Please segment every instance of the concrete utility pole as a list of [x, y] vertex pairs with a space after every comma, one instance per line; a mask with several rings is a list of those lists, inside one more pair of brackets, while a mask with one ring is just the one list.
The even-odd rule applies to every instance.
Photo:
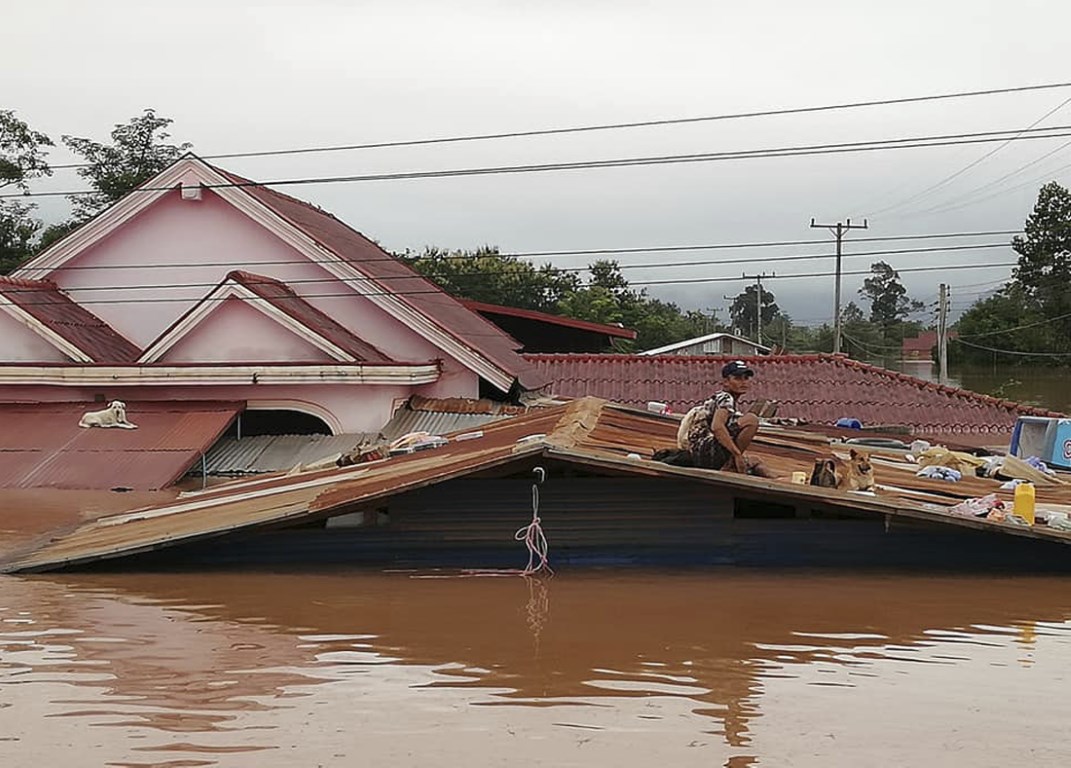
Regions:
[[947, 340], [948, 290], [947, 284], [942, 283], [939, 287], [938, 328], [937, 327], [938, 340], [939, 383], [945, 385], [948, 381], [947, 358]]
[[844, 223], [840, 222], [833, 224], [817, 224], [813, 217], [810, 223], [810, 228], [827, 228], [836, 238], [835, 298], [834, 305], [834, 354], [841, 353], [842, 326], [841, 321], [841, 283], [842, 241], [845, 232], [854, 229], [868, 229], [868, 223], [865, 218], [861, 225], [852, 224], [850, 217]]
[[776, 273], [767, 274], [765, 272], [752, 275], [743, 274], [742, 277], [749, 280], [754, 279], [757, 285], [757, 313], [756, 317], [757, 343], [762, 345], [762, 313], [763, 297], [762, 280], [767, 277], [774, 277]]

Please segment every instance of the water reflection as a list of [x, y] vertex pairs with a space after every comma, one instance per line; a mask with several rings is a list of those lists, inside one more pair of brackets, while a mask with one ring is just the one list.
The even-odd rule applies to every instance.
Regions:
[[[1031, 722], [1043, 721], [1064, 689], [1071, 662], [1071, 599], [1062, 580], [833, 574], [762, 574], [718, 571], [685, 573], [567, 573], [550, 580], [444, 573], [107, 574], [0, 580], [0, 739], [0, 763], [35, 766], [69, 748], [85, 752], [86, 764], [255, 766], [336, 763], [346, 758], [406, 765], [453, 761], [487, 766], [508, 759], [643, 765], [654, 759], [697, 765], [825, 764], [804, 735], [819, 723], [844, 742], [892, 721], [925, 733], [934, 715], [918, 697], [936, 683], [948, 692], [940, 713], [949, 725], [988, 739], [999, 738], [976, 724], [979, 688], [1034, 709]], [[859, 717], [874, 695], [881, 704], [878, 723]], [[1002, 716], [1016, 718], [1018, 710], [1004, 703]], [[66, 734], [54, 749], [52, 732]]]
[[[1001, 362], [991, 365], [953, 366], [949, 372], [949, 384], [976, 392], [1065, 413], [1071, 412], [1071, 390], [1068, 386], [1069, 369], [1050, 367], [1035, 361], [1017, 365]], [[938, 368], [930, 362], [886, 360], [874, 362], [928, 381], [938, 381]]]

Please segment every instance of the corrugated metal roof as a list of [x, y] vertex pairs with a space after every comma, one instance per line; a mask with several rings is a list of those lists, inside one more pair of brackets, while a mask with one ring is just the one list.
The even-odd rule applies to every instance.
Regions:
[[103, 408], [99, 403], [57, 403], [0, 405], [0, 487], [26, 488], [107, 489], [120, 487], [138, 490], [154, 490], [166, 487], [181, 477], [228, 427], [244, 404], [213, 402], [127, 402], [127, 416], [139, 429], [79, 428], [78, 423], [82, 413]]
[[[267, 435], [238, 438], [227, 437], [216, 443], [208, 453], [205, 460], [207, 474], [215, 476], [259, 474], [287, 471], [300, 464], [310, 464], [337, 454], [350, 452], [364, 440], [378, 437], [371, 432], [333, 435]], [[201, 467], [195, 465], [190, 474], [201, 474]]]
[[[675, 446], [677, 420], [587, 398], [561, 406], [551, 407], [486, 426], [482, 439], [449, 443], [440, 448], [361, 465], [237, 482], [161, 505], [88, 522], [72, 531], [55, 535], [37, 549], [2, 563], [5, 571], [46, 570], [270, 526], [291, 525], [347, 513], [405, 492], [479, 473], [483, 476], [516, 472], [536, 464], [578, 466], [597, 474], [685, 479], [713, 486], [715, 493], [757, 497], [807, 505], [837, 508], [1034, 539], [1044, 539], [1071, 545], [1071, 534], [1041, 526], [1024, 527], [950, 515], [944, 510], [963, 499], [997, 491], [999, 480], [965, 477], [955, 485], [915, 477], [915, 464], [875, 464], [875, 475], [883, 487], [880, 496], [864, 496], [837, 490], [717, 471], [669, 466], [656, 461], [627, 459], [628, 452], [650, 457], [652, 449]], [[782, 431], [772, 435], [759, 434], [751, 450], [784, 479], [788, 471], [809, 468], [816, 456], [829, 456], [829, 445], [810, 436]], [[1071, 503], [1071, 486], [1054, 479], [1055, 485], [1038, 485], [1039, 503]]]
[[74, 302], [52, 282], [0, 277], [0, 293], [20, 308], [98, 363], [116, 363], [133, 362], [141, 355], [138, 347], [123, 337], [98, 317]]
[[463, 413], [450, 413], [427, 411], [415, 411], [404, 408], [398, 410], [393, 418], [380, 431], [389, 442], [408, 433], [424, 431], [434, 435], [444, 435], [452, 432], [473, 430], [492, 422], [511, 417], [511, 414]]

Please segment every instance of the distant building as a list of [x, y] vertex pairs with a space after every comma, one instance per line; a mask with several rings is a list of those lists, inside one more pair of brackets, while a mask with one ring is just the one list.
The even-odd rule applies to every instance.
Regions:
[[[936, 330], [927, 330], [919, 333], [916, 337], [903, 339], [900, 358], [904, 361], [917, 362], [933, 362], [935, 350], [939, 341]], [[956, 338], [956, 332], [949, 332], [948, 338]]]
[[619, 325], [611, 325], [592, 322], [530, 310], [462, 299], [461, 303], [501, 329], [522, 345], [525, 352], [533, 353], [548, 352], [568, 353], [577, 352], [606, 352], [611, 350], [614, 339], [635, 340], [638, 332]]
[[697, 337], [661, 347], [641, 352], [640, 355], [679, 355], [686, 356], [709, 355], [752, 356], [770, 354], [771, 348], [737, 335], [719, 332]]

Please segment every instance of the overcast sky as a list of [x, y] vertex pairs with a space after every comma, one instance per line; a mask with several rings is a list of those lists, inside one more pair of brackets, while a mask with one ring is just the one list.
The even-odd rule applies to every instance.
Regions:
[[[5, 6], [0, 105], [57, 140], [64, 133], [106, 141], [111, 128], [150, 107], [174, 119], [173, 136], [203, 155], [699, 116], [1071, 81], [1065, 31], [1071, 27], [1071, 3], [1039, 0], [901, 0], [897, 2], [639, 2], [635, 0], [391, 2], [148, 2], [37, 0]], [[511, 252], [796, 240], [827, 236], [808, 227], [812, 215], [822, 222], [869, 217], [870, 230], [853, 237], [1015, 229], [1021, 226], [1043, 181], [1068, 181], [1071, 146], [1025, 167], [1069, 139], [1017, 141], [935, 190], [924, 190], [995, 148], [994, 144], [821, 156], [513, 175], [301, 186], [284, 190], [321, 206], [391, 250], [494, 245]], [[1071, 88], [911, 105], [595, 133], [216, 162], [258, 180], [707, 152], [1025, 128], [1071, 97]], [[914, 296], [932, 302], [941, 279], [951, 283], [957, 311], [1010, 272], [984, 265], [1015, 260], [1009, 248], [939, 253], [849, 257], [844, 268], [853, 272], [882, 257], [896, 268], [977, 263], [977, 269], [902, 275]], [[739, 276], [743, 272], [825, 272], [831, 260], [627, 269], [632, 282]], [[766, 283], [793, 318], [808, 324], [831, 319], [833, 279], [778, 279]], [[738, 281], [651, 286], [651, 292], [692, 308], [722, 308], [744, 285]], [[772, 256], [774, 249], [623, 255], [625, 265]], [[1002, 241], [993, 237], [959, 241], [847, 244], [844, 252]], [[38, 191], [83, 187], [72, 171], [57, 171]], [[40, 213], [52, 221], [66, 215], [63, 202], [44, 198]], [[1071, 125], [1071, 105], [1055, 112], [1042, 126]], [[830, 245], [778, 249], [780, 255], [833, 252]], [[862, 277], [845, 277], [845, 300], [855, 298]], [[558, 266], [583, 267], [586, 256], [553, 257]], [[60, 146], [51, 155], [55, 164], [71, 160]]]

